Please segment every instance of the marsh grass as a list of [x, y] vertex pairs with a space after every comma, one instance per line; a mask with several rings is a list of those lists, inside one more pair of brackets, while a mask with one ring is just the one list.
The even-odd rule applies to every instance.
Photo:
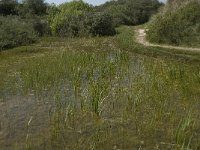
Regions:
[[[1, 54], [1, 80], [0, 90], [2, 102], [7, 104], [11, 101], [15, 102], [16, 95], [26, 98], [31, 97], [34, 102], [30, 107], [27, 103], [27, 109], [24, 113], [29, 113], [29, 108], [39, 103], [46, 112], [34, 110], [35, 114], [34, 118], [47, 115], [47, 118], [38, 121], [49, 124], [46, 128], [41, 128], [33, 125], [38, 122], [33, 119], [30, 124], [28, 122], [28, 140], [20, 141], [17, 134], [7, 139], [2, 135], [2, 141], [3, 149], [21, 149], [10, 142], [11, 138], [25, 144], [25, 149], [51, 149], [55, 150], [78, 149], [84, 150], [93, 149], [156, 149], [199, 149], [200, 125], [199, 106], [200, 88], [199, 65], [193, 62], [194, 55], [190, 53], [192, 63], [187, 63], [170, 58], [172, 52], [165, 57], [164, 53], [155, 51], [158, 49], [145, 48], [132, 42], [133, 28], [127, 27], [123, 27], [118, 30], [122, 33], [114, 37], [81, 38], [74, 40], [69, 39], [47, 38], [37, 45], [33, 45], [34, 49], [30, 54], [28, 50], [21, 53], [18, 48]], [[0, 126], [8, 133], [11, 132], [5, 127], [7, 122], [14, 123], [8, 118], [4, 118]], [[8, 109], [7, 112], [11, 115], [14, 107], [1, 106], [0, 102], [0, 110]], [[13, 127], [23, 134], [23, 123], [26, 128], [27, 124], [21, 120], [22, 128], [18, 126]], [[43, 136], [36, 136], [42, 129], [46, 131]], [[43, 47], [44, 51], [37, 51], [37, 47], [39, 48]], [[154, 57], [148, 57], [142, 54], [148, 54]], [[175, 51], [174, 58], [178, 58]], [[8, 148], [5, 143], [10, 143]], [[31, 127], [35, 129], [32, 133]], [[33, 138], [35, 134], [37, 141]]]

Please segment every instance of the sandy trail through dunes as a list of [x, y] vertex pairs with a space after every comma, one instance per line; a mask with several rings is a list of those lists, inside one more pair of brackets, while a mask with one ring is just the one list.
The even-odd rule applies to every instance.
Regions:
[[155, 44], [151, 43], [146, 40], [146, 33], [145, 29], [139, 29], [137, 30], [136, 31], [136, 38], [137, 42], [145, 46], [156, 47], [166, 48], [170, 49], [174, 49], [188, 51], [199, 51], [200, 53], [200, 48], [183, 47], [175, 46], [165, 45]]

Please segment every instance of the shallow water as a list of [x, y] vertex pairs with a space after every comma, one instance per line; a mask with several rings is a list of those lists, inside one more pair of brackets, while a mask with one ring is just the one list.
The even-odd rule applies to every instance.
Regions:
[[49, 107], [48, 103], [43, 102], [39, 101], [33, 96], [29, 96], [25, 97], [21, 96], [14, 96], [10, 97], [7, 97], [5, 102], [1, 104], [0, 111], [1, 128], [0, 133], [0, 141], [1, 149], [6, 150], [20, 149], [24, 149], [26, 143], [29, 138], [33, 140], [35, 145], [39, 145], [42, 144], [41, 139], [46, 137], [48, 137], [49, 123], [49, 115], [48, 113]]
[[[44, 59], [39, 59], [31, 60], [21, 67], [16, 78], [19, 89], [14, 92], [7, 90], [1, 91], [0, 116], [0, 150], [20, 150], [24, 149], [43, 150], [83, 150], [96, 149], [100, 150], [123, 149], [123, 150], [154, 149], [157, 147], [161, 149], [179, 149], [185, 137], [188, 141], [192, 136], [191, 147], [198, 148], [200, 132], [199, 123], [200, 118], [199, 113], [200, 82], [198, 83], [198, 79], [199, 67], [192, 67], [173, 62], [166, 62], [162, 60], [124, 53], [115, 50], [109, 53], [97, 54], [93, 53], [83, 54], [76, 52], [62, 53], [55, 56], [49, 56]], [[8, 85], [12, 85], [12, 79]], [[186, 127], [182, 126], [187, 122]], [[54, 80], [57, 82], [50, 82]]]

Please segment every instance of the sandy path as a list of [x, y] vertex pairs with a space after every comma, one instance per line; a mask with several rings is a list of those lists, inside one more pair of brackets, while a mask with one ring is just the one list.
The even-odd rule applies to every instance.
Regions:
[[200, 48], [183, 47], [175, 46], [165, 45], [153, 44], [147, 41], [146, 38], [146, 34], [145, 29], [139, 29], [135, 31], [137, 32], [136, 37], [137, 42], [145, 46], [158, 47], [171, 49], [175, 49], [187, 51], [200, 51]]

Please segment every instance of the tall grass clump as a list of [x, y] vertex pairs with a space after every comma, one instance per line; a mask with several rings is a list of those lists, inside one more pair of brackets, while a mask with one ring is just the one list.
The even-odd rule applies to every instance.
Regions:
[[182, 2], [174, 0], [175, 1], [169, 1], [167, 5], [161, 11], [158, 15], [154, 16], [148, 26], [148, 30], [149, 29], [147, 38], [152, 42], [158, 43], [162, 43], [176, 45], [197, 46], [199, 46], [200, 36], [200, 2], [197, 0], [191, 0]]

